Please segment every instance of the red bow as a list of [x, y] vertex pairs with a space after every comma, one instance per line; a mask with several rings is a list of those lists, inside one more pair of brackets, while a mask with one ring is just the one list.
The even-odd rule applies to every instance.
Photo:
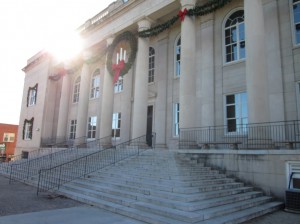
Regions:
[[114, 85], [119, 78], [120, 74], [122, 70], [125, 66], [125, 62], [126, 61], [122, 60], [117, 64], [113, 64], [112, 67], [113, 71], [115, 72], [114, 77], [113, 83]]
[[181, 9], [178, 14], [178, 15], [180, 18], [181, 22], [185, 20], [184, 19], [187, 13], [187, 9], [186, 8], [182, 11]]

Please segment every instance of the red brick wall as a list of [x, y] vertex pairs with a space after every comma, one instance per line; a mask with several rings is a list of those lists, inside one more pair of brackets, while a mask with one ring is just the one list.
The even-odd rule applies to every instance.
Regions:
[[18, 125], [5, 124], [1, 124], [0, 122], [0, 144], [4, 143], [3, 140], [4, 133], [15, 133], [15, 137], [14, 142], [5, 142], [6, 146], [6, 157], [8, 157], [8, 155], [14, 155], [14, 153], [17, 141]]

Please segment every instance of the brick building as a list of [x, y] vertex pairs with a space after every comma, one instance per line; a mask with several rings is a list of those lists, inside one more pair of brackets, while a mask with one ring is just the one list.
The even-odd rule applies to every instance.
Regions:
[[0, 160], [2, 161], [9, 157], [10, 155], [14, 155], [17, 139], [18, 125], [6, 124], [0, 124]]

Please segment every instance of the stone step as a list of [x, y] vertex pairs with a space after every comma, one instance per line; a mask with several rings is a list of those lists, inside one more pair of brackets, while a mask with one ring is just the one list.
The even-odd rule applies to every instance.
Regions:
[[188, 178], [190, 179], [185, 178], [184, 180], [177, 178], [179, 179], [172, 179], [172, 176], [168, 177], [168, 179], [160, 177], [160, 178], [151, 177], [145, 176], [144, 177], [142, 173], [139, 174], [125, 175], [110, 173], [99, 172], [96, 174], [91, 174], [87, 176], [90, 178], [95, 178], [107, 180], [114, 179], [119, 179], [125, 181], [135, 181], [140, 182], [140, 181], [144, 182], [148, 182], [165, 185], [164, 184], [176, 186], [200, 186], [204, 184], [208, 184], [221, 183], [219, 182], [226, 183], [233, 182], [233, 180], [229, 178], [226, 178], [225, 175], [210, 175], [202, 176], [198, 177], [198, 180], [194, 180], [197, 178]]
[[187, 176], [179, 175], [175, 176], [169, 175], [160, 175], [158, 174], [156, 175], [152, 173], [143, 173], [139, 172], [129, 173], [118, 172], [110, 170], [104, 170], [102, 171], [98, 171], [97, 173], [89, 174], [89, 177], [95, 177], [93, 176], [104, 177], [114, 177], [118, 178], [127, 177], [131, 176], [131, 177], [139, 179], [140, 178], [147, 178], [150, 180], [162, 180], [181, 181], [185, 181], [196, 182], [200, 180], [206, 179], [215, 179], [224, 178], [227, 176], [223, 174], [213, 173], [206, 173], [201, 175], [193, 176]]
[[252, 219], [275, 211], [283, 207], [283, 203], [279, 202], [270, 202], [268, 203], [264, 203], [264, 204], [253, 207], [236, 212], [225, 215], [220, 216], [215, 218], [209, 219], [203, 222], [198, 223], [201, 224], [236, 224], [245, 222]]

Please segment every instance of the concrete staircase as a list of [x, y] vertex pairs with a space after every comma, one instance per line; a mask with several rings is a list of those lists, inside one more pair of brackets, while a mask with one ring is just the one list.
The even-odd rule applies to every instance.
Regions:
[[203, 165], [182, 155], [181, 156], [166, 150], [147, 150], [142, 155], [128, 159], [89, 175], [84, 179], [78, 179], [66, 184], [59, 189], [59, 193], [76, 200], [89, 204], [148, 223], [178, 224], [191, 223], [241, 223], [248, 220], [279, 209], [284, 204], [275, 201], [270, 197], [262, 195], [262, 192], [256, 191], [252, 188], [225, 176], [217, 171]]

